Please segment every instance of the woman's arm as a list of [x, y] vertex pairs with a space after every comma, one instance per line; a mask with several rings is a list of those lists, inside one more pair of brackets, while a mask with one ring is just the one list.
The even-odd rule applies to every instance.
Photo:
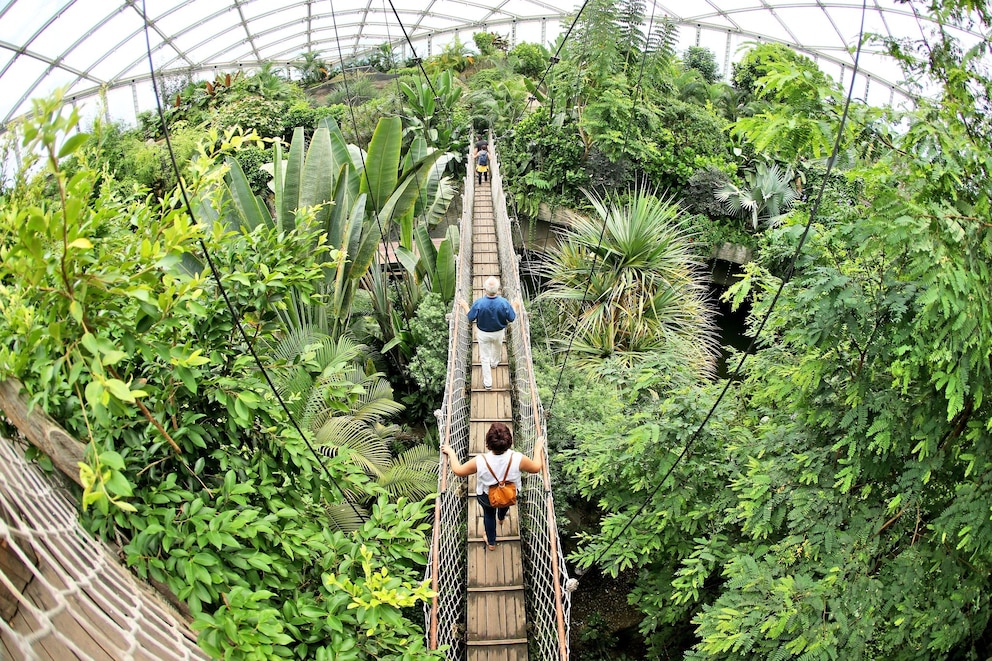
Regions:
[[544, 449], [545, 442], [543, 438], [539, 436], [535, 442], [533, 458], [522, 457], [520, 465], [521, 470], [530, 473], [537, 473], [541, 471], [544, 465]]
[[476, 465], [476, 458], [473, 457], [463, 464], [459, 460], [455, 451], [449, 445], [444, 445], [441, 449], [448, 457], [452, 470], [457, 476], [466, 477], [477, 472]]

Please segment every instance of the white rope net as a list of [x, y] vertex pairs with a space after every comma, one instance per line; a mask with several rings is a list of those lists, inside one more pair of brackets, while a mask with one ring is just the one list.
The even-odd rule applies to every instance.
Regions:
[[[541, 474], [523, 476], [518, 502], [525, 580], [529, 658], [544, 661], [562, 661], [568, 658], [570, 595], [565, 589], [568, 577], [557, 529], [547, 465]], [[430, 647], [448, 646], [447, 659], [465, 659], [467, 549], [467, 509], [463, 483], [456, 479], [442, 454], [431, 552], [426, 575], [438, 596], [425, 609]], [[466, 394], [471, 372], [472, 328], [456, 302], [449, 317], [449, 347], [447, 381], [442, 407], [437, 413], [441, 443], [447, 443], [462, 457], [468, 455], [469, 431], [469, 401]], [[519, 451], [531, 455], [538, 430], [543, 437], [546, 433], [542, 408], [533, 375], [528, 314], [523, 310], [507, 333], [507, 348], [514, 378], [516, 417], [514, 421], [514, 445]], [[490, 174], [504, 296], [512, 300], [523, 300], [498, 162], [491, 147]], [[475, 180], [471, 167], [465, 181], [456, 284], [456, 298], [472, 299], [472, 216]]]
[[74, 659], [108, 661], [136, 660], [181, 660], [210, 658], [195, 644], [195, 635], [119, 564], [109, 549], [89, 535], [79, 524], [74, 503], [53, 487], [51, 482], [35, 465], [29, 464], [11, 442], [0, 437], [0, 619], [0, 659]]

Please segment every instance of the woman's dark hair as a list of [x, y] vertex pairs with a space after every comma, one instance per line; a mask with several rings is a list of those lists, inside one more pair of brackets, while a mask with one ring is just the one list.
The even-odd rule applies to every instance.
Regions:
[[501, 422], [494, 422], [487, 432], [485, 440], [487, 448], [492, 451], [494, 455], [500, 455], [506, 452], [512, 445], [512, 434], [507, 425]]

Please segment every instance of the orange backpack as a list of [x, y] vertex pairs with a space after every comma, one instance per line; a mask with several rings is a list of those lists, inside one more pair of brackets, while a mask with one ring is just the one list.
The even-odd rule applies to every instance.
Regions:
[[495, 508], [505, 508], [516, 504], [517, 496], [517, 489], [515, 483], [506, 481], [512, 464], [512, 451], [503, 479], [500, 481], [484, 456], [482, 457], [489, 471], [497, 482], [497, 484], [490, 486], [488, 494], [490, 505]]

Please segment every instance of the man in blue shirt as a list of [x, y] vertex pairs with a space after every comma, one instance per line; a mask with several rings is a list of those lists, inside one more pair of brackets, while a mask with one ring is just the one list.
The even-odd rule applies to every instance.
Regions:
[[476, 323], [482, 367], [483, 385], [488, 390], [492, 389], [492, 369], [499, 364], [506, 326], [516, 318], [515, 310], [506, 298], [499, 296], [500, 282], [498, 278], [491, 276], [484, 283], [485, 295], [476, 300], [470, 308], [464, 300], [460, 301], [462, 306], [466, 310], [469, 321]]

